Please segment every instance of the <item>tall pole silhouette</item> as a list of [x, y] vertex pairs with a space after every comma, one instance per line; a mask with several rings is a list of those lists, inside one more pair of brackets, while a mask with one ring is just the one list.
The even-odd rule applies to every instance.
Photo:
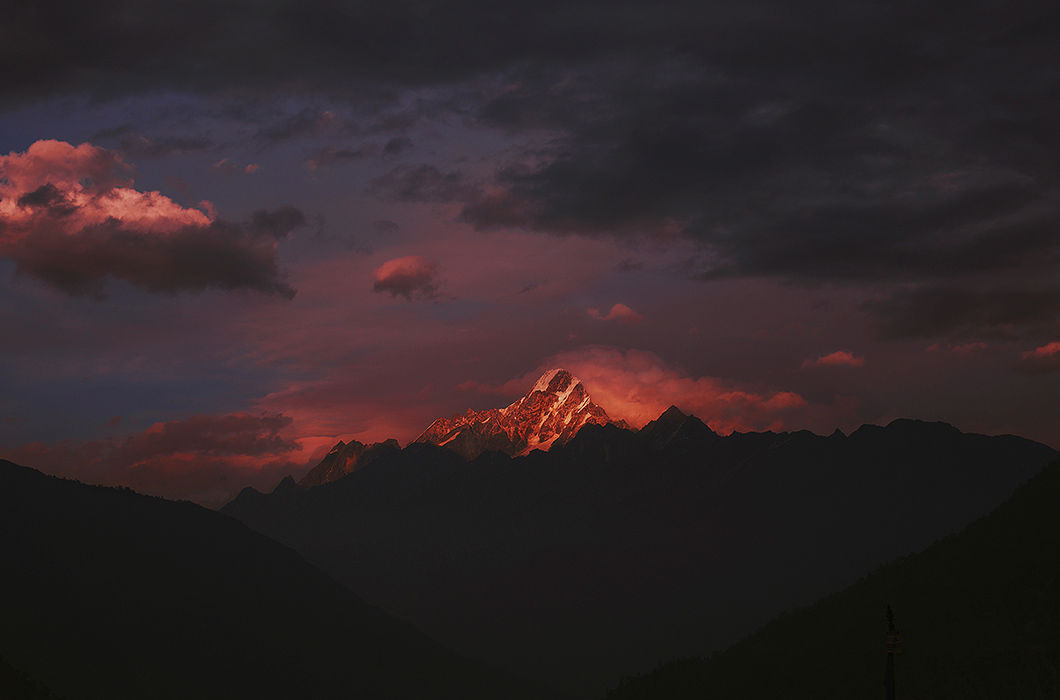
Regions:
[[893, 611], [888, 604], [886, 615], [887, 617], [888, 629], [886, 640], [886, 664], [884, 684], [885, 686], [885, 696], [886, 700], [895, 700], [895, 656], [901, 653], [902, 649], [900, 636], [895, 626]]

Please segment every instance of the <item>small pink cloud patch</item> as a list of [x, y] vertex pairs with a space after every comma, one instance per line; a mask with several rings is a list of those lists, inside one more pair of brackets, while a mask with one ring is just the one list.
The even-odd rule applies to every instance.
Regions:
[[635, 311], [627, 305], [620, 303], [616, 303], [611, 308], [607, 314], [603, 314], [599, 309], [595, 308], [588, 309], [588, 315], [593, 318], [604, 321], [617, 321], [625, 323], [636, 323], [643, 320], [643, 316]]
[[839, 350], [829, 354], [821, 356], [814, 360], [807, 359], [802, 364], [803, 369], [819, 367], [832, 367], [839, 366], [860, 367], [864, 365], [865, 361], [864, 357], [858, 357], [847, 351]]
[[1060, 342], [1051, 342], [1047, 344], [1023, 353], [1017, 367], [1021, 371], [1029, 373], [1042, 373], [1060, 371]]
[[402, 297], [410, 301], [414, 299], [435, 299], [439, 293], [439, 286], [436, 278], [437, 265], [420, 256], [414, 255], [388, 260], [375, 270], [373, 291], [390, 293], [394, 297]]

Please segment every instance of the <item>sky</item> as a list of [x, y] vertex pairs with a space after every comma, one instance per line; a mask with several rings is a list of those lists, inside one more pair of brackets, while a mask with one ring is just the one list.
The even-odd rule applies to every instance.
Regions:
[[1060, 446], [1060, 5], [1047, 2], [680, 2], [325, 2], [198, 0], [171, 5], [106, 1], [23, 3], [0, 29], [0, 110], [0, 456], [55, 474], [218, 506], [247, 485], [265, 489], [312, 466], [338, 439], [411, 441], [436, 417], [511, 403], [551, 366], [573, 370], [608, 414], [640, 426], [674, 404], [722, 432], [807, 429], [824, 434], [904, 417], [947, 421], [966, 431], [1016, 434]]

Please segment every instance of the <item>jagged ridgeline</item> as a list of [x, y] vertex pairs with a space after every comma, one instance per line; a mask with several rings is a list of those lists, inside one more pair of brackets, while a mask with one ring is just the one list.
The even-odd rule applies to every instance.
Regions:
[[547, 450], [553, 446], [566, 444], [580, 429], [589, 424], [628, 427], [624, 420], [611, 420], [603, 408], [594, 403], [580, 380], [565, 369], [557, 368], [544, 373], [526, 395], [504, 408], [479, 411], [469, 410], [464, 414], [435, 420], [415, 441], [444, 446], [471, 460], [489, 449], [511, 455], [524, 455], [534, 450]]
[[[647, 672], [661, 662], [726, 647], [779, 613], [844, 587], [886, 561], [922, 548], [990, 511], [1058, 454], [1049, 447], [1016, 437], [966, 434], [947, 424], [903, 420], [823, 437], [807, 432], [718, 435], [698, 419], [673, 407], [638, 431], [588, 420], [567, 440], [557, 426], [580, 422], [579, 414], [554, 408], [583, 406], [586, 397], [574, 397], [578, 383], [555, 372], [507, 409], [509, 417], [527, 409], [533, 416], [519, 446], [502, 430], [504, 450], [477, 451], [473, 460], [453, 448], [468, 430], [478, 442], [474, 426], [497, 426], [490, 414], [445, 425], [429, 441], [362, 451], [352, 472], [323, 485], [304, 489], [288, 480], [271, 495], [247, 489], [223, 511], [291, 546], [366, 599], [407, 620], [450, 647], [585, 697], [600, 697], [624, 675]], [[534, 438], [551, 449], [526, 449]], [[909, 617], [896, 601], [901, 622]]]
[[902, 652], [894, 657], [896, 697], [947, 700], [994, 700], [998, 698], [1060, 698], [1060, 462], [1055, 462], [1021, 488], [992, 514], [921, 552], [886, 565], [850, 587], [811, 606], [777, 618], [751, 637], [712, 657], [672, 662], [642, 677], [627, 680], [606, 697], [610, 700], [668, 700], [801, 698], [819, 700], [884, 697], [885, 609], [889, 603], [896, 612]]
[[[548, 450], [554, 445], [564, 445], [586, 425], [613, 425], [624, 428], [629, 427], [625, 420], [612, 420], [603, 408], [593, 402], [581, 381], [566, 369], [552, 369], [544, 373], [525, 395], [505, 408], [476, 411], [471, 409], [462, 414], [436, 420], [412, 442], [437, 445], [457, 453], [467, 459], [473, 459], [488, 451], [501, 452], [508, 455], [524, 455], [535, 450]], [[379, 443], [365, 444], [355, 440], [348, 442], [339, 441], [318, 465], [297, 484], [306, 488], [334, 481], [374, 461], [400, 449], [396, 440], [390, 439]]]

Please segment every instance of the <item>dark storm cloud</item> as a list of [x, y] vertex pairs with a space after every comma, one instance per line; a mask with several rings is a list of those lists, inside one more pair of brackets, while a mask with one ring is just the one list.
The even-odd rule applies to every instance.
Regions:
[[279, 273], [276, 256], [278, 240], [306, 221], [301, 211], [291, 207], [255, 212], [247, 223], [236, 223], [214, 218], [198, 208], [186, 208], [157, 191], [140, 191], [133, 188], [132, 167], [113, 151], [86, 143], [76, 146], [62, 141], [42, 140], [31, 144], [25, 152], [0, 155], [0, 258], [14, 262], [18, 273], [30, 275], [70, 294], [102, 297], [106, 278], [111, 277], [154, 292], [247, 288], [290, 297], [295, 293]]
[[333, 111], [307, 108], [262, 128], [259, 133], [260, 138], [269, 141], [276, 142], [289, 140], [304, 136], [314, 136], [330, 131], [352, 131]]
[[[33, 65], [34, 71], [7, 71], [0, 84], [0, 104], [73, 90], [108, 96], [168, 88], [273, 95], [278, 91], [348, 95], [382, 104], [403, 87], [432, 86], [451, 93], [437, 98], [474, 124], [492, 126], [514, 135], [550, 133], [545, 151], [501, 167], [492, 183], [472, 186], [462, 175], [428, 164], [394, 171], [373, 183], [374, 192], [403, 202], [452, 201], [464, 204], [462, 219], [480, 228], [515, 226], [551, 234], [688, 237], [703, 249], [695, 274], [704, 278], [771, 276], [807, 284], [834, 282], [877, 292], [900, 283], [919, 289], [955, 289], [919, 321], [902, 322], [905, 295], [865, 306], [889, 333], [994, 332], [999, 323], [1022, 327], [1060, 314], [1055, 301], [1060, 191], [1060, 47], [1060, 5], [1033, 0], [975, 3], [866, 2], [758, 2], [713, 6], [702, 3], [516, 2], [503, 7], [484, 2], [301, 3], [271, 0], [248, 14], [234, 2], [207, 3], [147, 9], [131, 2], [33, 3], [0, 28], [0, 57], [6, 65]], [[1002, 313], [976, 311], [984, 287], [1036, 301], [1032, 320], [998, 320]], [[270, 127], [264, 138], [286, 139], [318, 128], [319, 113], [305, 112]]]
[[[250, 289], [291, 298], [296, 292], [284, 280], [277, 266], [275, 240], [285, 234], [275, 228], [216, 221], [204, 226], [189, 225], [164, 235], [137, 229], [113, 219], [104, 223], [87, 226], [72, 236], [58, 229], [40, 225], [0, 253], [15, 263], [17, 271], [37, 278], [69, 294], [103, 297], [106, 278], [111, 277], [152, 292], [202, 291], [209, 288], [230, 289]], [[266, 219], [275, 214], [263, 213]]]
[[523, 3], [498, 12], [495, 4], [477, 0], [458, 2], [414, 2], [409, 0], [386, 3], [344, 2], [307, 3], [290, 0], [267, 0], [248, 8], [244, 3], [199, 1], [151, 8], [128, 0], [106, 0], [92, 4], [58, 1], [33, 3], [7, 19], [0, 35], [0, 57], [6, 65], [34, 66], [32, 71], [5, 71], [0, 93], [8, 103], [63, 91], [87, 91], [100, 96], [126, 94], [163, 87], [198, 90], [291, 88], [344, 90], [357, 80], [422, 84], [459, 80], [531, 57], [561, 58], [598, 52], [601, 44], [589, 30], [633, 36], [636, 28], [613, 22], [608, 32], [609, 3], [596, 3], [586, 9], [559, 2]]
[[18, 206], [24, 208], [46, 208], [51, 216], [60, 217], [68, 216], [76, 211], [76, 207], [70, 205], [62, 191], [51, 183], [47, 183], [34, 190], [20, 196], [17, 200]]
[[149, 138], [141, 134], [129, 134], [120, 139], [118, 146], [123, 153], [130, 156], [164, 157], [169, 155], [208, 150], [212, 148], [214, 144], [209, 138], [203, 136], [193, 137], [167, 137]]
[[105, 144], [118, 150], [125, 156], [162, 158], [169, 155], [203, 151], [213, 147], [213, 141], [205, 136], [160, 136], [152, 138], [142, 134], [133, 124], [123, 124], [117, 126], [101, 130], [92, 136], [91, 141]]
[[254, 238], [264, 237], [278, 239], [285, 237], [292, 230], [305, 224], [306, 220], [304, 215], [298, 208], [287, 206], [272, 210], [259, 210], [254, 212], [248, 224], [247, 228]]
[[925, 285], [917, 288], [894, 292], [882, 299], [868, 301], [863, 305], [876, 319], [882, 336], [889, 338], [928, 337], [935, 335], [950, 335], [960, 337], [1010, 337], [1020, 330], [1027, 330], [1041, 337], [1049, 337], [1055, 334], [1057, 311], [1060, 307], [1060, 285], [1039, 287], [1025, 286], [1001, 288], [985, 288]]
[[423, 164], [416, 166], [401, 166], [373, 180], [370, 185], [370, 191], [378, 196], [404, 202], [443, 202], [462, 201], [477, 196], [478, 189], [472, 185], [462, 173], [455, 171], [443, 171], [435, 166]]
[[[512, 73], [511, 87], [483, 105], [479, 118], [507, 129], [550, 128], [561, 131], [549, 157], [507, 166], [496, 174], [500, 191], [466, 201], [462, 217], [478, 227], [517, 226], [549, 233], [624, 236], [685, 236], [701, 244], [702, 256], [694, 274], [708, 280], [736, 276], [770, 276], [813, 285], [830, 282], [880, 289], [898, 282], [945, 290], [937, 300], [924, 290], [925, 308], [898, 294], [884, 303], [866, 305], [887, 336], [1032, 332], [1060, 318], [1060, 293], [1055, 272], [1060, 261], [1060, 170], [1050, 154], [1060, 149], [1059, 23], [1055, 6], [977, 6], [974, 10], [906, 12], [901, 5], [859, 5], [813, 14], [802, 4], [743, 27], [741, 47], [726, 38], [679, 54], [671, 66], [575, 68], [543, 80], [540, 72]], [[1028, 303], [1027, 309], [1005, 308], [1008, 303]]]
[[406, 137], [394, 137], [387, 141], [383, 149], [384, 154], [396, 156], [409, 149], [413, 145], [410, 139]]
[[305, 161], [306, 168], [310, 170], [316, 170], [353, 162], [371, 155], [370, 149], [364, 148], [353, 149], [349, 148], [336, 149], [332, 148], [326, 148], [315, 151]]

